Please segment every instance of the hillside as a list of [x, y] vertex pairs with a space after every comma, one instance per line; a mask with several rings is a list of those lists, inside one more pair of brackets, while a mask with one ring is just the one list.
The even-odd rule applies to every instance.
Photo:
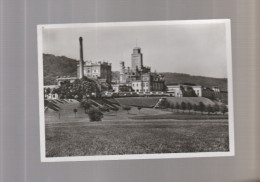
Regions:
[[77, 76], [77, 64], [76, 60], [72, 59], [62, 56], [56, 56], [49, 54], [43, 54], [43, 61], [44, 79], [44, 85], [51, 85], [56, 84], [56, 77], [59, 76], [69, 76], [73, 77]]
[[[161, 72], [160, 74], [164, 75], [166, 85], [176, 84], [183, 83], [181, 84], [190, 83], [197, 85], [202, 85], [206, 87], [218, 86], [222, 90], [227, 90], [227, 79], [225, 78], [216, 78], [200, 76], [195, 76], [187, 74], [179, 73]], [[115, 78], [119, 78], [119, 72], [117, 71], [115, 72], [113, 72], [112, 78], [115, 79]]]
[[216, 78], [200, 76], [195, 76], [187, 74], [177, 73], [164, 72], [160, 73], [163, 74], [165, 78], [166, 84], [167, 85], [181, 83], [189, 83], [206, 86], [207, 87], [217, 86], [220, 87], [221, 90], [227, 90], [227, 79], [225, 78]]

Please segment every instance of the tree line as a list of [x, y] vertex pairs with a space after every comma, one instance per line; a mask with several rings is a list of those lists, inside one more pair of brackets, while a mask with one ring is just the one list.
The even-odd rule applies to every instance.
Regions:
[[205, 111], [206, 112], [209, 114], [214, 113], [212, 114], [216, 114], [220, 112], [224, 115], [224, 114], [228, 112], [228, 108], [227, 105], [223, 104], [216, 104], [212, 105], [210, 104], [206, 105], [202, 102], [199, 102], [199, 104], [192, 104], [189, 102], [184, 102], [178, 103], [180, 102], [175, 103], [171, 103], [165, 99], [160, 102], [159, 107], [164, 108], [169, 108], [173, 111], [180, 112], [181, 110], [184, 114], [185, 111], [188, 111], [190, 114], [190, 111], [194, 111], [195, 113], [200, 112], [202, 115]]

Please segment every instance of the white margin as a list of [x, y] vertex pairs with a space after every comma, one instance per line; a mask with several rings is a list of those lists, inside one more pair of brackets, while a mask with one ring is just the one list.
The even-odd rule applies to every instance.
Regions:
[[[226, 157], [235, 155], [234, 128], [233, 88], [232, 63], [231, 38], [231, 30], [230, 19], [214, 19], [210, 20], [182, 20], [166, 21], [124, 22], [95, 23], [86, 23], [64, 24], [55, 24], [37, 25], [37, 33], [38, 55], [38, 65], [39, 97], [39, 109], [40, 131], [40, 150], [41, 162], [55, 162], [78, 161], [91, 161], [114, 160], [123, 160], [146, 159], [158, 159], [181, 158], [210, 157]], [[42, 30], [46, 28], [46, 29], [57, 28], [78, 28], [97, 27], [120, 26], [139, 26], [144, 25], [148, 26], [153, 25], [162, 25], [201, 24], [214, 24], [216, 23], [224, 23], [226, 30], [226, 49], [228, 84], [228, 98], [229, 120], [228, 124], [229, 130], [229, 152], [206, 152], [184, 153], [153, 154], [142, 154], [120, 155], [110, 155], [82, 156], [60, 157], [46, 157], [45, 136], [45, 120], [44, 113], [43, 78], [43, 39]]]

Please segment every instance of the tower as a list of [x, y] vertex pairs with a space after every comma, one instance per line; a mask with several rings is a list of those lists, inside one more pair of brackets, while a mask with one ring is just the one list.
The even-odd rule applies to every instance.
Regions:
[[132, 70], [135, 71], [136, 69], [136, 68], [140, 70], [143, 68], [143, 56], [141, 52], [141, 48], [137, 47], [136, 46], [133, 50], [133, 52], [131, 56], [132, 56]]
[[79, 37], [80, 50], [80, 54], [79, 69], [79, 78], [83, 78], [84, 76], [84, 67], [83, 52], [83, 38], [81, 37]]
[[120, 72], [120, 83], [125, 83], [126, 81], [125, 65], [124, 61], [120, 62], [120, 67], [121, 65]]

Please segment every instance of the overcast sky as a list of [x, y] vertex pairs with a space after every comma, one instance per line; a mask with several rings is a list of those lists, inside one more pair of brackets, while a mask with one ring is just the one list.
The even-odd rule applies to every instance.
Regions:
[[170, 72], [185, 73], [193, 75], [197, 75], [223, 78], [227, 78], [226, 40], [225, 35], [225, 23], [196, 24], [192, 24], [148, 25], [132, 25], [131, 23], [122, 25], [116, 23], [111, 26], [95, 26], [83, 27], [59, 28], [45, 28], [43, 31], [43, 53], [52, 54], [58, 56], [64, 56], [79, 60], [79, 37], [83, 36], [84, 56], [84, 60], [101, 61], [107, 61], [112, 63], [112, 71], [119, 71], [120, 67], [119, 62], [124, 60], [127, 66], [131, 66], [131, 54], [135, 46], [141, 47], [143, 55], [143, 62], [145, 66], [149, 66], [158, 72]]

